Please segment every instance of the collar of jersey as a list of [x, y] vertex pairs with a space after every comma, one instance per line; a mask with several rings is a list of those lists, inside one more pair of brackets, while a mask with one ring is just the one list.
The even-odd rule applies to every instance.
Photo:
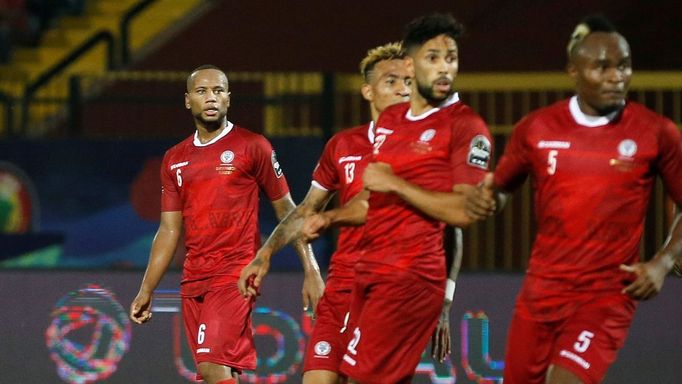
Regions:
[[232, 123], [228, 121], [226, 126], [220, 134], [208, 142], [206, 143], [201, 143], [201, 142], [198, 137], [198, 131], [195, 131], [193, 143], [196, 146], [201, 147], [210, 145], [216, 142], [225, 136], [231, 131], [233, 127]]
[[453, 94], [436, 107], [421, 114], [422, 115], [414, 116], [410, 107], [407, 112], [405, 117], [409, 120], [415, 121], [421, 120], [439, 111], [440, 109], [445, 108], [456, 103], [460, 100], [457, 91]]
[[572, 96], [569, 102], [569, 109], [572, 116], [577, 124], [588, 127], [600, 127], [608, 124], [616, 118], [620, 111], [620, 110], [615, 111], [607, 115], [603, 116], [593, 116], [587, 115], [581, 111], [578, 103], [577, 96]]
[[367, 133], [369, 142], [372, 144], [374, 143], [375, 136], [374, 127], [374, 121], [371, 121], [369, 124], [368, 132]]

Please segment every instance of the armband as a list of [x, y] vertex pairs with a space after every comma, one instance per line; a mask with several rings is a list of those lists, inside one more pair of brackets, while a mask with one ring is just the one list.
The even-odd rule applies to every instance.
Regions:
[[449, 278], [446, 280], [445, 295], [445, 299], [450, 300], [448, 301], [453, 301], [455, 289], [456, 287], [456, 282]]

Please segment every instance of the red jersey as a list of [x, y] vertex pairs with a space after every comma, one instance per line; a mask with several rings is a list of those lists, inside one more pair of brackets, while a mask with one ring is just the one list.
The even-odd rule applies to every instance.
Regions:
[[[373, 161], [389, 163], [396, 175], [422, 188], [433, 191], [452, 192], [453, 185], [461, 183], [475, 184], [482, 179], [487, 169], [492, 149], [490, 135], [485, 123], [474, 111], [460, 101], [455, 93], [439, 107], [418, 116], [412, 116], [409, 103], [398, 104], [388, 108], [380, 115], [375, 132], [374, 154]], [[427, 216], [394, 194], [372, 192], [370, 196], [369, 205], [362, 243], [363, 252], [357, 269], [380, 273], [415, 275], [427, 281], [442, 285], [445, 278], [445, 261], [443, 245], [444, 223]]]
[[[313, 173], [313, 186], [329, 191], [338, 191], [341, 206], [345, 204], [363, 189], [362, 175], [371, 157], [374, 134], [374, 123], [370, 123], [341, 131], [333, 136], [326, 145], [316, 168]], [[358, 244], [363, 232], [363, 227], [341, 227], [337, 243], [337, 248], [331, 259], [327, 281], [327, 290], [351, 290], [353, 281], [354, 269], [360, 251]]]
[[[628, 274], [619, 271], [618, 265], [638, 262], [639, 248], [647, 206], [655, 176], [660, 175], [670, 196], [678, 203], [682, 202], [682, 141], [680, 133], [672, 122], [634, 102], [628, 102], [622, 111], [614, 116], [597, 118], [584, 115], [579, 109], [576, 96], [532, 113], [521, 121], [515, 129], [495, 172], [495, 183], [499, 188], [509, 191], [520, 185], [527, 175], [531, 175], [535, 196], [535, 213], [539, 229], [532, 250], [528, 276], [556, 281], [555, 286], [559, 291], [559, 281], [568, 284], [563, 288], [579, 292], [602, 290], [621, 289]], [[548, 285], [538, 283], [536, 288], [530, 287], [524, 297], [541, 299]]]
[[260, 244], [260, 233], [258, 225], [259, 186], [271, 201], [280, 199], [289, 192], [287, 184], [270, 143], [262, 136], [230, 123], [217, 138], [205, 144], [200, 144], [196, 133], [170, 149], [165, 154], [161, 170], [162, 191], [161, 206], [162, 211], [182, 211], [187, 253], [184, 263], [181, 294], [191, 296], [202, 293], [208, 287], [236, 280], [241, 270], [253, 257]]

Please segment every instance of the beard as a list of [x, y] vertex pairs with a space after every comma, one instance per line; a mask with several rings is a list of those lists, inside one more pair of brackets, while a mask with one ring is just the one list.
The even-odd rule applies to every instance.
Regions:
[[418, 83], [417, 84], [417, 90], [420, 95], [429, 102], [441, 102], [445, 100], [453, 94], [455, 93], [454, 88], [450, 87], [449, 91], [443, 96], [436, 96], [434, 93], [433, 86], [428, 86]]
[[224, 114], [220, 113], [217, 118], [211, 119], [205, 119], [202, 114], [195, 116], [196, 119], [200, 121], [202, 125], [206, 128], [207, 131], [211, 132], [216, 131], [222, 128], [224, 124], [226, 119], [227, 113]]

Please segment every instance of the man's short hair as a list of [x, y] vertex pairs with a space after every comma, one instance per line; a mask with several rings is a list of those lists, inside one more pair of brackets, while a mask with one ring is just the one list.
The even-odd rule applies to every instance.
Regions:
[[413, 48], [417, 48], [421, 46], [430, 39], [443, 34], [456, 40], [464, 33], [464, 26], [459, 22], [450, 14], [435, 13], [429, 15], [423, 16], [412, 21], [406, 25], [402, 45], [404, 50], [409, 53]]
[[375, 65], [380, 62], [386, 60], [401, 59], [405, 59], [405, 53], [402, 48], [400, 42], [391, 42], [368, 50], [365, 58], [360, 62], [359, 66], [360, 72], [365, 82], [369, 83], [369, 78], [374, 69]]
[[567, 46], [567, 54], [570, 61], [577, 48], [585, 39], [590, 33], [597, 32], [616, 33], [618, 32], [615, 26], [605, 17], [602, 15], [596, 14], [587, 16], [577, 25], [572, 33]]
[[[214, 65], [210, 64], [205, 64], [197, 67], [191, 71], [186, 80], [186, 86], [188, 91], [190, 90], [190, 86], [192, 78], [193, 75], [198, 71], [211, 69], [219, 71], [225, 75], [227, 81], [227, 74], [220, 68]], [[229, 86], [229, 82], [228, 80], [228, 84]]]

